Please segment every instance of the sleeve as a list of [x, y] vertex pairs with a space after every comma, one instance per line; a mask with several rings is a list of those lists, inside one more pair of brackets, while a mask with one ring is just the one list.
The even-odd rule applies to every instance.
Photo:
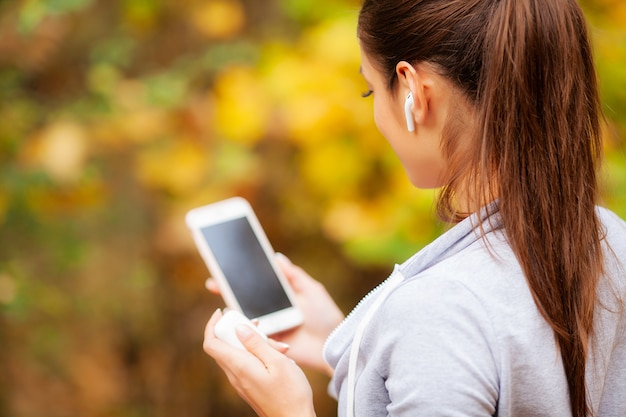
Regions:
[[497, 341], [492, 323], [483, 306], [473, 293], [461, 283], [442, 280], [427, 280], [418, 279], [391, 294], [380, 311], [376, 326], [377, 340], [372, 359], [379, 367], [377, 371], [385, 382], [389, 401], [387, 408], [388, 415], [396, 417], [443, 416], [491, 416], [496, 414], [499, 388], [497, 360]]

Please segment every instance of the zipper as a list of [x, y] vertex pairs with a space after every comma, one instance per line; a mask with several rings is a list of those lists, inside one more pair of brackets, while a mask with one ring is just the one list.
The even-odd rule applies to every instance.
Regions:
[[390, 275], [383, 281], [371, 290], [363, 297], [360, 300], [347, 316], [343, 319], [339, 325], [334, 328], [325, 341], [322, 350], [322, 354], [326, 351], [329, 341], [344, 325], [355, 313], [366, 301], [388, 284], [400, 266], [397, 264], [395, 264], [394, 268]]
[[378, 310], [392, 292], [404, 281], [404, 276], [400, 273], [396, 267], [393, 274], [390, 278], [389, 283], [381, 292], [378, 297], [368, 309], [360, 322], [358, 323], [350, 349], [347, 382], [347, 395], [346, 406], [347, 404], [346, 417], [354, 417], [355, 411], [356, 375], [360, 345], [364, 335], [370, 322]]

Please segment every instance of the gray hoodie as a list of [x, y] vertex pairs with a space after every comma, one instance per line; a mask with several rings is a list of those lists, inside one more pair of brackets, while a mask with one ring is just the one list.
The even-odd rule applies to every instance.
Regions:
[[[504, 417], [571, 416], [566, 378], [553, 332], [536, 307], [519, 264], [505, 238], [497, 211], [482, 223], [488, 245], [480, 236], [477, 216], [470, 217], [448, 231], [396, 269], [390, 278], [364, 298], [329, 338], [324, 349], [325, 359], [336, 370], [328, 390], [338, 400], [339, 416], [347, 416], [348, 401], [354, 406], [354, 415], [361, 417], [394, 416], [499, 416]], [[606, 273], [598, 287], [599, 301], [594, 320], [596, 340], [591, 346], [586, 373], [590, 404], [597, 417], [626, 417], [626, 273], [622, 261], [626, 260], [626, 223], [608, 210], [599, 208], [598, 214], [607, 234], [605, 241]], [[354, 363], [349, 377], [350, 356]]]

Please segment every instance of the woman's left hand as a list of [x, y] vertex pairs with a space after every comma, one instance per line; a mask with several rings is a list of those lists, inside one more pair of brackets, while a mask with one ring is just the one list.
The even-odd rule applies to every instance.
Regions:
[[267, 342], [246, 325], [239, 325], [236, 329], [237, 335], [247, 350], [235, 348], [216, 338], [214, 332], [214, 326], [223, 314], [218, 310], [213, 314], [206, 327], [203, 347], [206, 353], [215, 359], [218, 364], [226, 374], [230, 382], [239, 394], [255, 411], [260, 417], [301, 416], [315, 416], [311, 388], [303, 372], [292, 360], [279, 351], [280, 345]]

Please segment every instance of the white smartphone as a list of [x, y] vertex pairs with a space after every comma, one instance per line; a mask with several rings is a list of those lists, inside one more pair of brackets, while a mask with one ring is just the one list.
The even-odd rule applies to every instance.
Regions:
[[190, 230], [197, 247], [211, 274], [218, 284], [223, 298], [228, 307], [242, 312], [248, 319], [258, 319], [259, 331], [269, 335], [295, 327], [302, 323], [302, 314], [296, 305], [293, 293], [286, 279], [275, 263], [275, 254], [250, 204], [244, 198], [234, 197], [190, 210], [186, 216], [186, 223]]

